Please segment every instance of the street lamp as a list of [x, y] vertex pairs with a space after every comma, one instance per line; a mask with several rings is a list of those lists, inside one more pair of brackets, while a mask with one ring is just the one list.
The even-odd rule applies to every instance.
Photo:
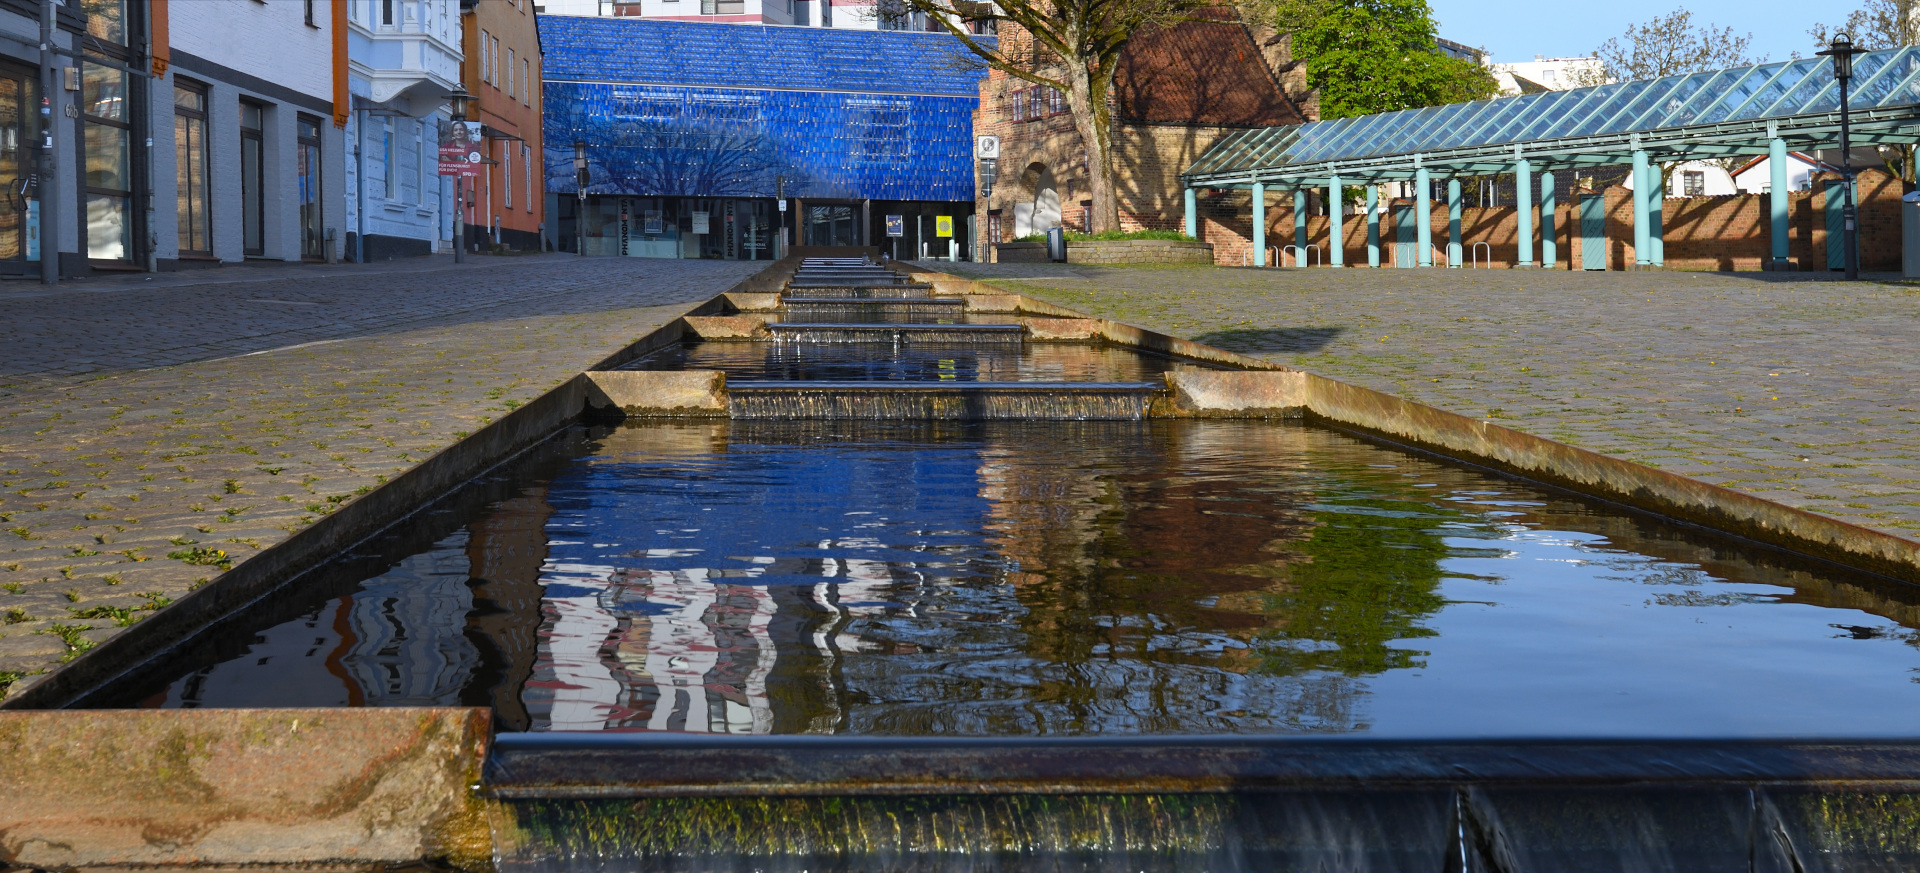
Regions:
[[[468, 147], [465, 125], [472, 97], [458, 84], [449, 96], [450, 117], [454, 124], [454, 140], [460, 145], [463, 167]], [[465, 172], [453, 177], [456, 199], [454, 238], [454, 254], [456, 263], [463, 263], [465, 242], [464, 200]]]
[[576, 178], [578, 205], [576, 212], [576, 244], [579, 256], [586, 257], [585, 246], [586, 202], [590, 176], [587, 164], [586, 143], [581, 140], [575, 140], [573, 144], [574, 156], [573, 160]]
[[1863, 51], [1855, 48], [1848, 35], [1843, 32], [1833, 37], [1827, 50], [1816, 53], [1832, 59], [1834, 80], [1838, 83], [1840, 99], [1840, 141], [1843, 199], [1842, 215], [1843, 223], [1843, 251], [1846, 280], [1858, 280], [1857, 227], [1853, 175], [1850, 163], [1849, 84], [1851, 76], [1853, 56]]

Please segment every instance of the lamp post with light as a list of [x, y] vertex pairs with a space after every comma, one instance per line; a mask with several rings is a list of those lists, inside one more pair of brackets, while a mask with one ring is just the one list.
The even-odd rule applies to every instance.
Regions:
[[[464, 163], [467, 148], [465, 123], [472, 98], [462, 86], [456, 86], [449, 96], [450, 113], [454, 126], [454, 137], [461, 145], [462, 160]], [[454, 176], [455, 198], [454, 253], [456, 263], [464, 263], [465, 230], [464, 211], [464, 189], [466, 176], [464, 172]]]
[[1816, 54], [1832, 58], [1834, 80], [1838, 85], [1840, 101], [1840, 141], [1843, 199], [1842, 215], [1843, 227], [1843, 255], [1846, 280], [1858, 280], [1857, 226], [1853, 176], [1850, 159], [1849, 89], [1853, 56], [1860, 53], [1846, 33], [1839, 33], [1833, 37], [1827, 49]]

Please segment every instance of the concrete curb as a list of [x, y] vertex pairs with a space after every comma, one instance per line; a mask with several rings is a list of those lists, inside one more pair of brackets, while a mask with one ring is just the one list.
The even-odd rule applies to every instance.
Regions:
[[0, 850], [0, 860], [54, 870], [79, 866], [400, 863], [432, 859], [475, 871], [492, 867], [492, 840], [485, 804], [470, 788], [481, 780], [492, 728], [488, 709], [376, 708], [347, 710], [202, 709], [0, 713]]

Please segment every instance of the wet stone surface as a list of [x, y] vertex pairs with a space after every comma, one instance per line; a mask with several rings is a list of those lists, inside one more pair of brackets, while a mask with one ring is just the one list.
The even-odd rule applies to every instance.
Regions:
[[1115, 268], [1042, 264], [937, 265], [1064, 305], [1260, 357], [1905, 537], [1920, 537], [1920, 355], [1920, 288], [1875, 282], [1841, 283], [1820, 274], [1601, 273], [1413, 270], [1269, 270], [1168, 267]]
[[110, 280], [70, 283], [48, 293], [36, 285], [0, 285], [0, 491], [0, 686], [24, 683], [358, 497], [667, 321], [689, 304], [724, 290], [757, 269], [753, 264], [534, 256], [475, 259], [458, 268], [444, 257], [383, 264], [223, 270], [137, 282]]

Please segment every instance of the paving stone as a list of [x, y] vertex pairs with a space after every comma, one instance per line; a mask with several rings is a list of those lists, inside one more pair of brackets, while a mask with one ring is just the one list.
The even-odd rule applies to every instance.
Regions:
[[1620, 457], [1649, 464], [1901, 536], [1920, 538], [1920, 396], [1914, 389], [1920, 370], [1920, 289], [1888, 281], [1839, 283], [1822, 274], [1601, 273], [1446, 270], [1305, 270], [960, 264], [958, 270], [1066, 306], [1254, 355]]
[[[141, 616], [220, 574], [217, 557], [193, 549], [218, 549], [238, 563], [365, 493], [755, 271], [755, 264], [558, 256], [474, 258], [459, 267], [440, 257], [382, 264], [222, 270], [211, 274], [72, 282], [48, 291], [36, 285], [0, 286], [0, 501], [0, 683], [28, 673], [15, 690], [71, 653], [51, 626], [88, 627], [73, 639], [97, 643], [122, 630], [114, 619], [78, 619], [73, 613], [100, 606], [137, 606]], [[4, 624], [15, 607], [33, 620]]]

